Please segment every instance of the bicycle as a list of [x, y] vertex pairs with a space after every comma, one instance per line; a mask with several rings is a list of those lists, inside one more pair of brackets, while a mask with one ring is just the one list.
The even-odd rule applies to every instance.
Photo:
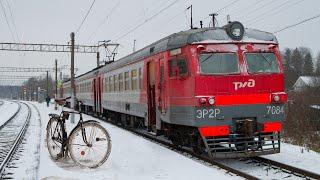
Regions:
[[[83, 167], [95, 168], [103, 164], [108, 158], [111, 152], [111, 139], [109, 134], [106, 129], [101, 126], [99, 122], [92, 120], [84, 121], [81, 112], [62, 111], [60, 115], [54, 114], [49, 114], [50, 119], [47, 125], [47, 129], [46, 137], [47, 147], [50, 155], [53, 160], [57, 160], [63, 157], [67, 157], [69, 152], [72, 160], [77, 164]], [[68, 120], [70, 113], [79, 114], [80, 118], [77, 125], [73, 128], [68, 138], [65, 123], [65, 121]]]

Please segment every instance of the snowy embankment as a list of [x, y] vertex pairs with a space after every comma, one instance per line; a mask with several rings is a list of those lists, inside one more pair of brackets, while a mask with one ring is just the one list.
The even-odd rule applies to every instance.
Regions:
[[7, 120], [13, 116], [13, 114], [15, 114], [18, 109], [18, 107], [19, 107], [17, 103], [3, 100], [0, 100], [4, 103], [1, 105], [0, 106], [0, 126], [6, 122]]
[[[98, 179], [127, 180], [135, 179], [140, 180], [161, 179], [182, 179], [195, 180], [212, 178], [217, 179], [242, 179], [236, 176], [232, 176], [224, 171], [216, 168], [207, 166], [179, 154], [157, 144], [151, 142], [105, 122], [100, 123], [107, 129], [111, 136], [112, 140], [112, 152], [105, 164], [96, 169], [83, 169], [73, 164], [72, 160], [66, 160], [58, 162], [54, 162], [50, 159], [49, 154], [45, 145], [45, 128], [48, 121], [48, 113], [59, 113], [58, 111], [54, 111], [52, 105], [49, 109], [43, 104], [33, 103], [40, 109], [42, 124], [42, 134], [40, 155], [40, 166], [39, 175], [40, 179]], [[84, 120], [95, 119], [90, 116], [84, 115]], [[67, 127], [71, 127], [75, 125], [67, 121]], [[76, 120], [78, 119], [76, 115]]]
[[277, 154], [262, 156], [266, 158], [286, 164], [303, 169], [320, 174], [320, 154], [311, 150], [307, 150], [303, 147], [293, 145], [285, 143], [281, 143], [281, 153]]

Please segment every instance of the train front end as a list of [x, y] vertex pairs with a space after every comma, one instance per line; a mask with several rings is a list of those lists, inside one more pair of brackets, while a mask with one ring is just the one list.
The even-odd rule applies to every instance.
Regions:
[[232, 40], [230, 42], [224, 41], [204, 41], [193, 43], [192, 50], [196, 55], [194, 56], [195, 86], [194, 122], [199, 131], [205, 148], [213, 158], [230, 158], [255, 156], [278, 153], [280, 152], [280, 134], [285, 116], [285, 110], [284, 106], [287, 100], [287, 95], [284, 91], [284, 77], [281, 57], [276, 40], [268, 40], [264, 32], [255, 31], [244, 28], [239, 22], [228, 24], [225, 30], [228, 35]]

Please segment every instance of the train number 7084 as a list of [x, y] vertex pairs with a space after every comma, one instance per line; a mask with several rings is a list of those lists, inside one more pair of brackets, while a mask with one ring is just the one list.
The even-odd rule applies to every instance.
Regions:
[[284, 114], [284, 106], [267, 106], [267, 114], [277, 115], [280, 114]]

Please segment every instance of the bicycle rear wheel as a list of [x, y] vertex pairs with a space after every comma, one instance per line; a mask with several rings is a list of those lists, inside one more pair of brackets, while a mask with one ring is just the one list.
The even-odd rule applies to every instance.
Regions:
[[70, 135], [69, 139], [68, 148], [71, 158], [79, 165], [84, 167], [95, 168], [103, 164], [107, 159], [110, 154], [111, 150], [111, 140], [109, 135], [105, 128], [102, 127], [99, 123], [95, 122], [85, 122], [82, 126], [78, 126]]
[[46, 140], [47, 146], [49, 153], [52, 158], [52, 159], [56, 160], [60, 158], [61, 158], [63, 138], [63, 136], [61, 124], [57, 118], [51, 118], [48, 123], [47, 126]]

